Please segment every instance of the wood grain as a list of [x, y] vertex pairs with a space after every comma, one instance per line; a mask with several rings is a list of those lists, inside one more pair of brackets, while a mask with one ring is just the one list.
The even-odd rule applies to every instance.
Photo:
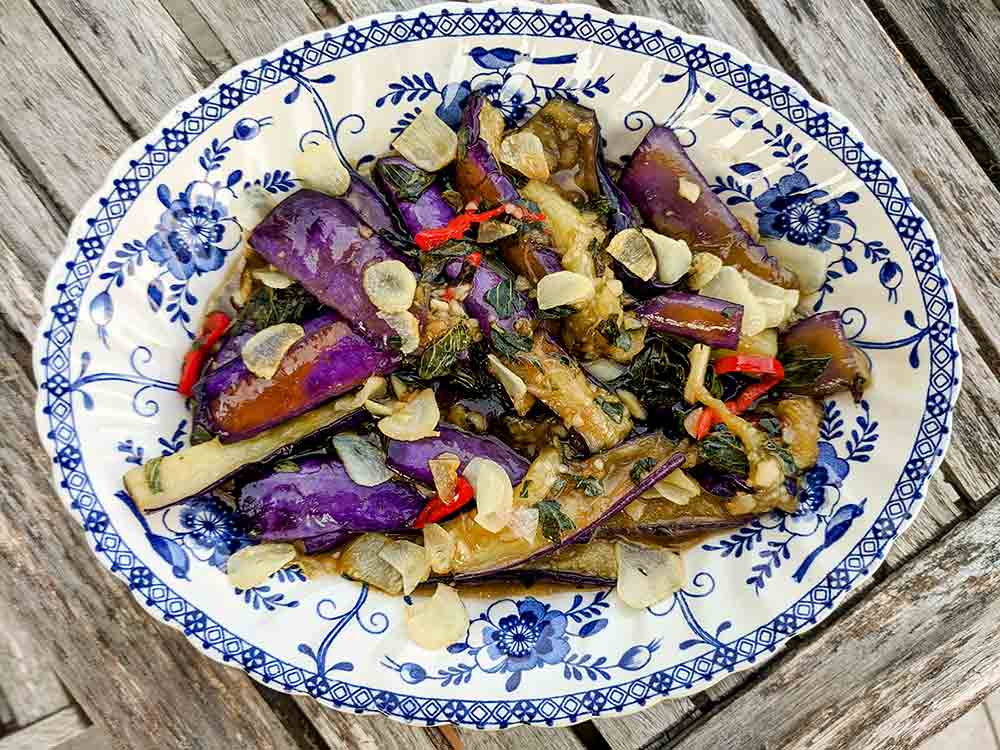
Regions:
[[1000, 666], [996, 659], [996, 645], [1000, 640], [1000, 534], [1000, 500], [996, 500], [970, 520], [961, 523], [941, 541], [878, 586], [833, 628], [825, 631], [775, 663], [768, 676], [687, 733], [673, 747], [685, 750], [718, 747], [780, 747], [786, 750], [810, 748], [913, 748], [1000, 686]]
[[111, 746], [111, 742], [105, 730], [99, 726], [92, 725], [79, 734], [73, 736], [51, 749], [54, 750], [106, 750]]
[[77, 707], [66, 707], [26, 727], [19, 729], [13, 733], [0, 738], [0, 750], [55, 750], [56, 746], [70, 741], [81, 736], [87, 730], [89, 722]]
[[35, 637], [32, 628], [26, 626], [9, 607], [0, 607], [0, 687], [12, 712], [14, 724], [19, 727], [28, 726], [70, 705], [71, 700], [54, 672], [48, 655]]

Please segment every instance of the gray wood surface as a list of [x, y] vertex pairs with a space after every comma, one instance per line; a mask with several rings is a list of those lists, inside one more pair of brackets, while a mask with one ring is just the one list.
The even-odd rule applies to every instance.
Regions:
[[[987, 25], [999, 12], [986, 0], [943, 4], [889, 0], [874, 4], [886, 24], [880, 24], [862, 0], [833, 4], [779, 0], [603, 0], [608, 9], [662, 18], [687, 31], [708, 34], [800, 77], [804, 85], [853, 119], [898, 169], [940, 234], [944, 258], [961, 297], [966, 384], [956, 412], [953, 447], [930, 487], [924, 509], [894, 546], [879, 574], [822, 624], [765, 668], [733, 675], [696, 698], [662, 703], [638, 715], [598, 721], [579, 730], [524, 728], [493, 734], [408, 727], [381, 719], [335, 713], [307, 699], [277, 696], [201, 656], [174, 631], [156, 624], [97, 563], [47, 485], [49, 462], [33, 437], [29, 342], [41, 310], [38, 296], [70, 219], [130, 141], [153, 126], [168, 109], [234, 65], [307, 33], [369, 13], [416, 7], [412, 0], [71, 0], [2, 0], [0, 9], [0, 189], [0, 410], [8, 427], [0, 437], [0, 585], [4, 609], [0, 622], [0, 720], [18, 728], [0, 739], [0, 749], [193, 748], [374, 748], [574, 750], [639, 746], [837, 748], [911, 747], [997, 684], [996, 580], [980, 580], [997, 560], [979, 549], [990, 538], [996, 550], [1000, 467], [994, 458], [1000, 434], [1000, 305], [995, 239], [1000, 228], [1000, 197], [989, 171], [998, 149], [996, 29]], [[33, 690], [15, 695], [15, 669], [33, 664]], [[966, 48], [948, 42], [974, 32], [984, 37]]]

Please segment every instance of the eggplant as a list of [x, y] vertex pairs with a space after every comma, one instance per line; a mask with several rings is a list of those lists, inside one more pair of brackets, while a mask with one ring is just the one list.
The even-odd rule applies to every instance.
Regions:
[[676, 291], [671, 291], [641, 303], [634, 311], [638, 318], [645, 321], [651, 329], [706, 344], [714, 348], [736, 349], [739, 343], [743, 314], [743, 306], [738, 304], [702, 295]]
[[256, 481], [246, 484], [241, 491], [237, 508], [252, 536], [267, 541], [291, 541], [311, 538], [337, 531], [345, 532], [394, 531], [408, 528], [427, 501], [411, 483], [401, 480], [391, 480], [372, 487], [364, 487], [353, 482], [340, 460], [320, 457], [308, 457], [298, 461], [293, 471], [275, 471]]
[[442, 188], [435, 181], [435, 175], [421, 169], [399, 155], [379, 158], [375, 165], [374, 174], [378, 184], [393, 202], [408, 232], [413, 236], [425, 229], [442, 227], [455, 217], [455, 211], [445, 199]]
[[[665, 127], [655, 126], [649, 132], [633, 154], [621, 177], [620, 186], [650, 226], [662, 234], [685, 241], [693, 252], [709, 252], [719, 257], [724, 263], [749, 272], [782, 287], [792, 289], [798, 288], [796, 275], [784, 267], [751, 238], [733, 214], [712, 190], [673, 132]], [[696, 200], [692, 201], [681, 195], [680, 187], [682, 179], [692, 184], [699, 190]]]
[[[600, 526], [684, 462], [684, 452], [660, 433], [654, 433], [627, 442], [585, 461], [569, 464], [569, 473], [559, 476], [563, 458], [553, 449], [545, 449], [532, 464], [522, 482], [514, 491], [514, 508], [537, 506], [542, 500], [558, 503], [560, 511], [574, 528], [556, 539], [544, 535], [544, 520], [534, 538], [526, 540], [511, 534], [492, 534], [474, 522], [474, 514], [466, 513], [445, 524], [445, 528], [457, 538], [456, 554], [450, 572], [456, 582], [476, 580], [528, 563], [571, 544], [589, 539]], [[630, 474], [636, 460], [652, 456], [657, 462], [651, 470], [636, 482]]]
[[379, 233], [396, 239], [401, 234], [393, 217], [393, 211], [383, 195], [372, 185], [356, 172], [351, 171], [351, 181], [348, 191], [339, 198], [349, 205], [365, 224]]
[[327, 434], [356, 427], [370, 415], [364, 408], [347, 410], [335, 403], [329, 403], [263, 432], [250, 439], [225, 445], [217, 438], [183, 449], [175, 454], [147, 461], [146, 465], [133, 468], [124, 475], [123, 482], [126, 490], [141, 511], [164, 507], [197, 496], [221, 484], [243, 469], [286, 456], [310, 441]]
[[537, 224], [527, 224], [515, 235], [500, 242], [501, 257], [516, 273], [528, 279], [533, 285], [546, 275], [563, 270], [559, 254], [551, 246], [551, 238], [542, 226]]
[[[466, 578], [454, 582], [466, 585], [474, 585], [496, 581], [515, 581], [530, 585], [539, 580], [576, 586], [610, 587], [615, 585], [617, 578], [617, 562], [614, 549], [615, 541], [606, 539], [598, 539], [585, 544], [574, 544], [537, 558], [524, 565], [487, 573], [481, 578]], [[431, 581], [452, 582], [451, 578], [447, 576], [431, 577]]]
[[456, 188], [466, 202], [473, 202], [490, 205], [515, 201], [520, 198], [517, 189], [509, 178], [504, 175], [496, 156], [504, 130], [503, 114], [493, 106], [483, 94], [474, 94], [467, 99], [458, 134], [458, 152], [455, 170]]
[[632, 430], [632, 421], [629, 413], [618, 397], [587, 376], [576, 361], [571, 357], [545, 332], [537, 332], [534, 337], [531, 351], [512, 359], [505, 359], [503, 363], [525, 382], [528, 392], [543, 402], [562, 419], [565, 425], [579, 433], [592, 453], [618, 444]]
[[500, 465], [507, 473], [514, 484], [521, 481], [528, 469], [529, 462], [496, 437], [488, 435], [476, 435], [443, 423], [438, 426], [439, 437], [425, 438], [414, 441], [400, 441], [391, 439], [387, 441], [387, 463], [390, 468], [411, 479], [433, 486], [433, 478], [427, 462], [444, 453], [452, 453], [460, 458], [460, 472], [471, 459], [478, 457], [491, 459]]
[[[692, 499], [686, 505], [679, 505], [666, 499], [646, 501], [643, 513], [637, 521], [622, 511], [597, 530], [598, 536], [647, 536], [660, 538], [674, 542], [681, 542], [708, 532], [739, 527], [753, 518], [753, 514], [734, 514], [727, 511], [724, 506], [725, 501], [707, 494], [703, 494]], [[772, 509], [768, 509], [759, 511], [762, 513]]]
[[346, 543], [357, 535], [350, 531], [339, 529], [301, 540], [303, 552], [307, 555], [314, 555], [329, 551]]
[[384, 346], [395, 332], [386, 321], [377, 316], [378, 311], [367, 295], [362, 284], [366, 266], [386, 260], [409, 262], [407, 258], [364, 222], [347, 202], [310, 190], [302, 190], [281, 201], [251, 233], [250, 242], [253, 249], [285, 274], [297, 280], [321, 302], [339, 312], [359, 333]]
[[305, 336], [289, 348], [273, 378], [261, 378], [250, 371], [240, 356], [206, 374], [196, 387], [201, 400], [206, 404], [210, 431], [226, 443], [243, 440], [311, 409], [358, 386], [371, 376], [389, 374], [400, 364], [401, 356], [398, 352], [381, 350], [355, 332], [333, 311], [303, 323]]
[[[849, 342], [844, 333], [842, 317], [840, 311], [830, 311], [813, 315], [798, 322], [785, 331], [779, 338], [779, 356], [785, 367], [785, 380], [778, 386], [784, 392], [815, 397], [821, 397], [842, 391], [850, 391], [856, 401], [860, 400], [864, 390], [872, 382], [871, 362], [862, 350]], [[818, 367], [824, 358], [829, 358], [827, 366], [817, 373]]]
[[688, 474], [708, 493], [718, 497], [731, 498], [739, 492], [753, 494], [753, 489], [746, 478], [732, 472], [722, 472], [706, 464], [698, 464], [688, 470]]
[[[513, 288], [513, 280], [507, 278], [487, 261], [483, 260], [472, 276], [470, 290], [462, 304], [467, 314], [478, 321], [482, 333], [488, 340], [491, 336], [493, 323], [508, 331], [513, 330], [518, 320], [530, 320], [533, 304], [520, 292]], [[486, 297], [506, 280], [508, 282], [509, 294], [501, 295], [505, 298], [497, 302], [507, 308], [501, 311], [509, 313], [504, 317], [500, 317], [496, 308]]]

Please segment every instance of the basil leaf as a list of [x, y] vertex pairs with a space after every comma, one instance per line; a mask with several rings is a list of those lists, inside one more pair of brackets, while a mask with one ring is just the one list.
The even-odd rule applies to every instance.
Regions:
[[569, 316], [577, 312], [576, 308], [569, 305], [563, 305], [545, 310], [538, 309], [535, 317], [539, 319], [561, 319]]
[[426, 252], [421, 253], [420, 261], [421, 265], [421, 281], [432, 281], [441, 275], [446, 265], [454, 259], [464, 257], [474, 251], [478, 251], [478, 246], [464, 242], [450, 242]]
[[610, 316], [597, 325], [598, 332], [612, 345], [625, 351], [630, 349], [632, 344], [632, 340], [629, 333], [620, 328], [614, 316]]
[[487, 303], [492, 306], [500, 319], [506, 319], [525, 309], [528, 304], [521, 293], [515, 290], [512, 279], [504, 279], [485, 293], [484, 298]]
[[657, 462], [653, 457], [645, 457], [635, 462], [632, 467], [629, 475], [634, 483], [639, 483], [643, 477], [655, 467]]
[[503, 357], [513, 360], [518, 358], [519, 354], [530, 351], [533, 347], [531, 338], [520, 334], [515, 331], [505, 329], [495, 322], [491, 326], [491, 338], [494, 349]]
[[595, 213], [601, 218], [605, 220], [609, 217], [613, 210], [612, 204], [606, 196], [599, 194], [591, 198], [583, 208], [587, 211]]
[[797, 389], [806, 388], [814, 384], [824, 373], [831, 360], [831, 356], [812, 356], [807, 347], [796, 347], [780, 353], [778, 357], [784, 367], [784, 377], [778, 388], [783, 389]]
[[561, 541], [563, 531], [569, 531], [575, 528], [575, 523], [563, 511], [558, 501], [545, 499], [534, 505], [539, 514], [539, 522], [544, 537], [553, 543], [557, 543]]
[[604, 494], [604, 489], [602, 481], [595, 477], [576, 475], [568, 475], [576, 488], [580, 490], [588, 497], [598, 497]]
[[252, 329], [260, 331], [277, 324], [300, 321], [320, 312], [322, 307], [318, 301], [299, 284], [294, 284], [284, 289], [275, 289], [262, 285], [258, 287], [242, 310], [233, 328], [233, 335]]
[[147, 486], [152, 494], [160, 494], [163, 490], [160, 473], [163, 457], [156, 457], [146, 462], [143, 467], [144, 479]]
[[417, 200], [434, 181], [436, 175], [414, 166], [408, 167], [401, 164], [379, 160], [376, 164], [376, 170], [394, 193], [398, 200], [411, 202]]
[[442, 376], [451, 370], [459, 354], [467, 349], [471, 343], [471, 336], [467, 327], [461, 322], [452, 327], [449, 331], [434, 341], [421, 355], [418, 370], [418, 376], [424, 380]]
[[624, 413], [624, 405], [620, 402], [613, 402], [600, 398], [596, 398], [595, 401], [609, 418], [617, 424], [621, 423]]
[[723, 425], [718, 425], [698, 445], [699, 455], [702, 461], [717, 470], [726, 473], [734, 473], [740, 476], [747, 476], [749, 472], [749, 462], [741, 444], [737, 437]]

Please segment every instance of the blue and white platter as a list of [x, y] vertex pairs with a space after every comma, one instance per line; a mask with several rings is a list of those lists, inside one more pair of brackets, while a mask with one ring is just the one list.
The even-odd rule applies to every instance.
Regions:
[[[824, 618], [879, 566], [891, 544], [918, 512], [929, 478], [945, 453], [960, 376], [955, 297], [941, 265], [937, 240], [892, 168], [843, 117], [812, 99], [796, 82], [714, 40], [688, 35], [664, 23], [579, 5], [488, 2], [432, 5], [400, 15], [385, 14], [298, 39], [263, 57], [240, 65], [168, 114], [154, 131], [130, 148], [77, 218], [45, 288], [44, 316], [34, 350], [38, 430], [53, 460], [55, 486], [95, 554], [152, 616], [182, 631], [195, 648], [281, 691], [310, 695], [330, 707], [426, 725], [440, 723], [491, 729], [520, 724], [558, 725], [633, 712], [660, 700], [696, 693], [733, 672], [757, 665]], [[675, 128], [717, 193], [730, 205], [755, 215], [764, 235], [820, 249], [830, 257], [826, 283], [806, 307], [844, 310], [848, 334], [874, 361], [875, 383], [858, 405], [841, 396], [825, 403], [819, 462], [807, 475], [797, 514], [767, 516], [686, 552], [687, 587], [657, 607], [631, 611], [608, 590], [467, 601], [472, 621], [465, 639], [438, 653], [410, 644], [402, 624], [403, 601], [336, 577], [308, 579], [295, 567], [246, 592], [227, 584], [224, 561], [245, 541], [227, 505], [209, 496], [142, 516], [122, 492], [121, 475], [134, 464], [181, 449], [189, 438], [191, 420], [176, 386], [179, 365], [210, 295], [265, 206], [298, 189], [294, 168], [303, 138], [329, 138], [350, 163], [365, 165], [423, 108], [453, 123], [465, 97], [485, 90], [512, 121], [524, 118], [555, 94], [573, 98], [598, 110], [611, 159], [629, 154], [653, 122]]]

